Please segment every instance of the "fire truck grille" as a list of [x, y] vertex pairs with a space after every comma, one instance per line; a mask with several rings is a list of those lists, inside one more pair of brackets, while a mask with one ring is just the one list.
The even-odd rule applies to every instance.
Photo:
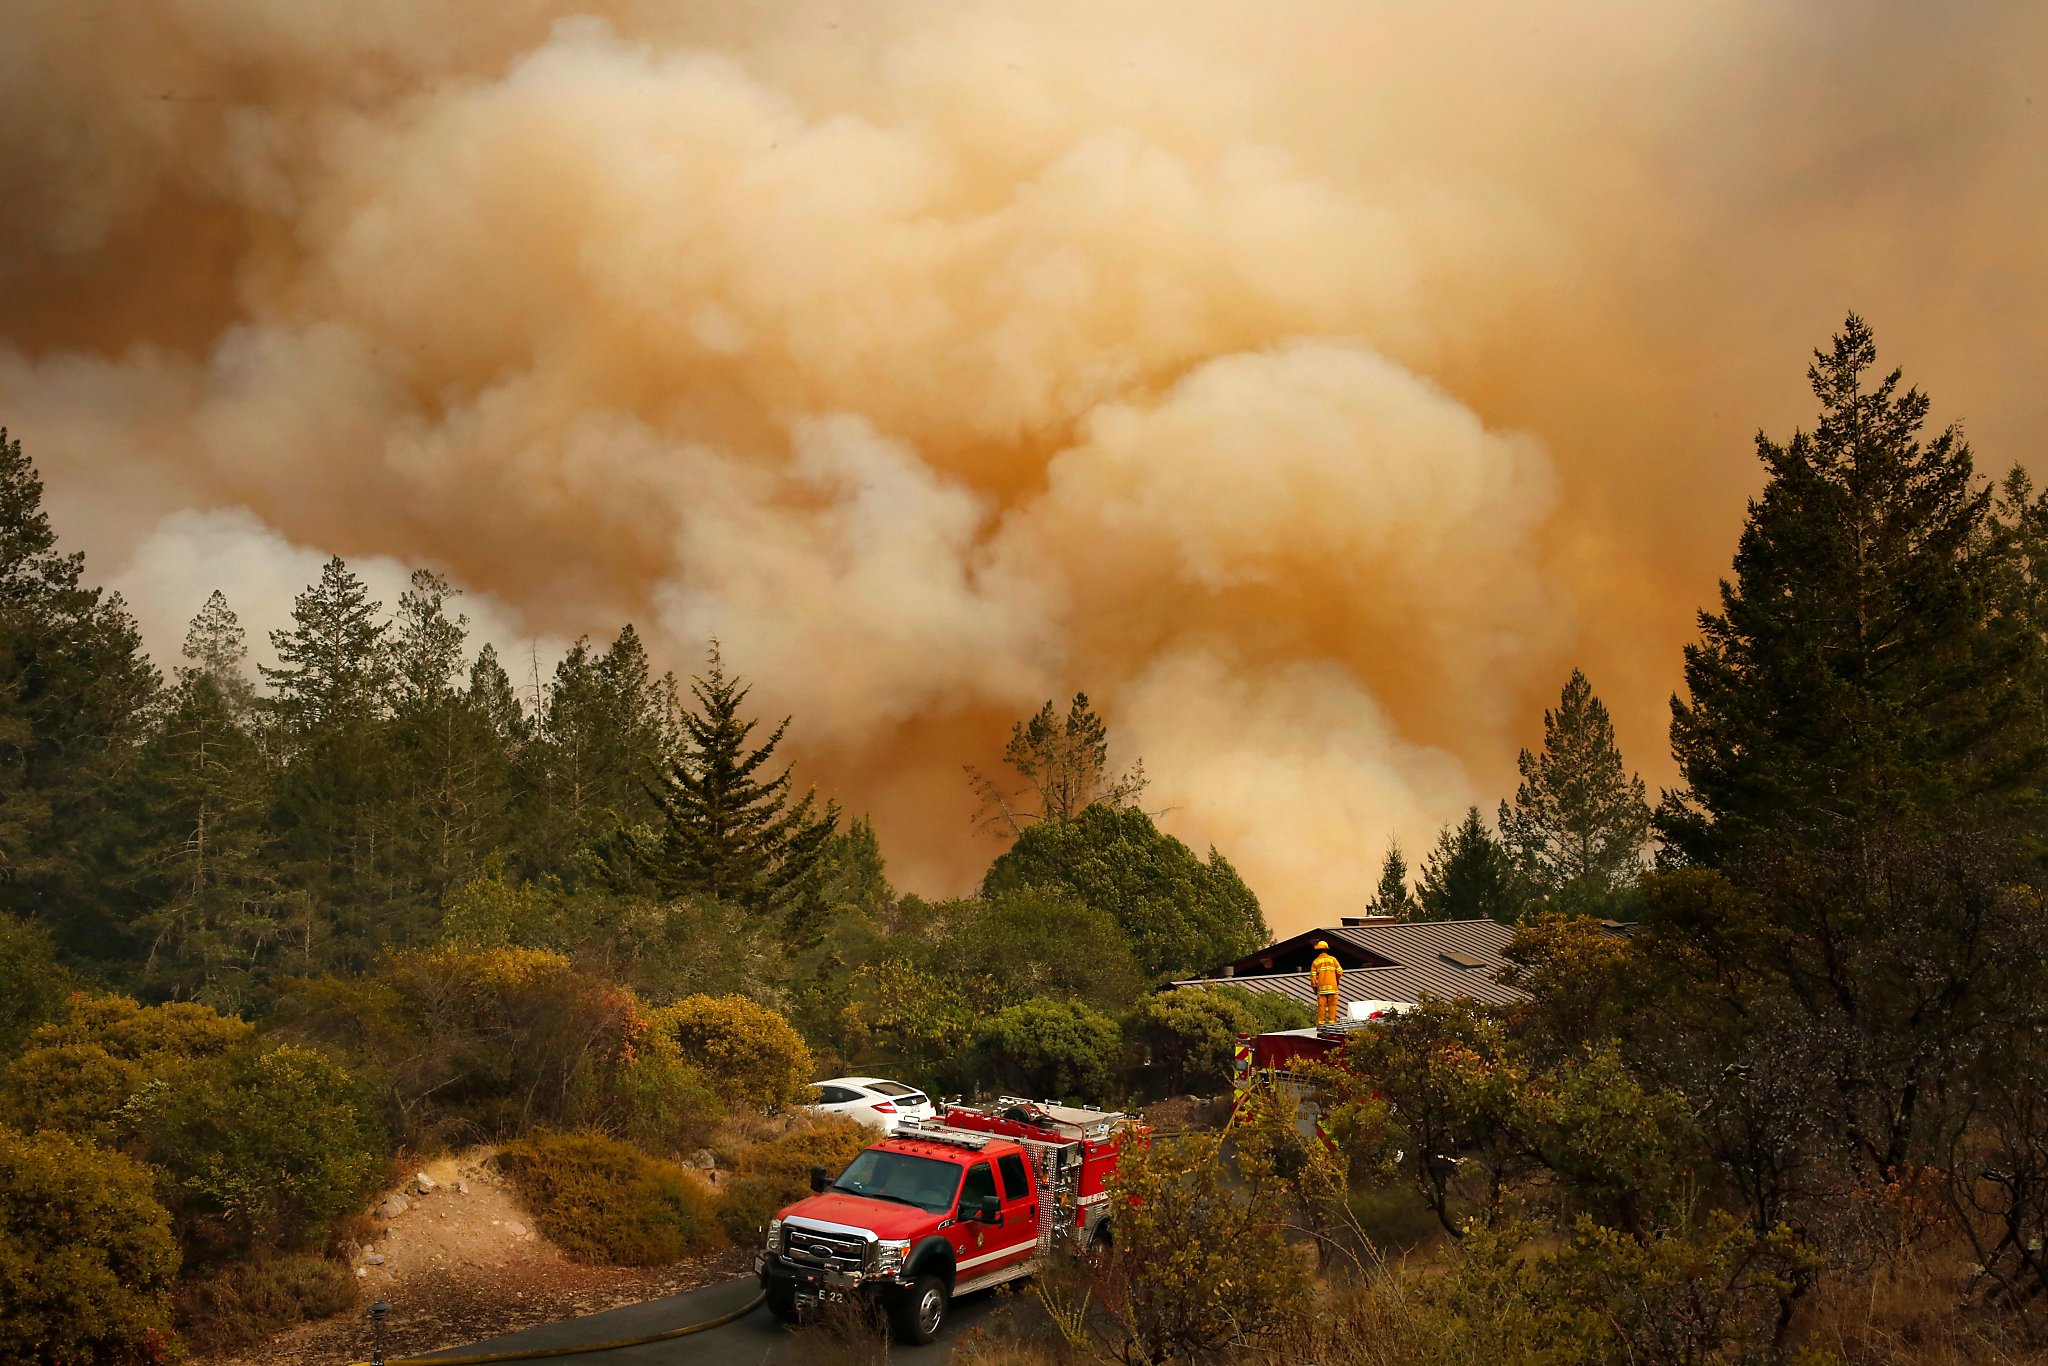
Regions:
[[791, 1261], [823, 1269], [856, 1270], [862, 1267], [867, 1240], [851, 1235], [817, 1230], [797, 1225], [786, 1225], [784, 1232], [785, 1256]]

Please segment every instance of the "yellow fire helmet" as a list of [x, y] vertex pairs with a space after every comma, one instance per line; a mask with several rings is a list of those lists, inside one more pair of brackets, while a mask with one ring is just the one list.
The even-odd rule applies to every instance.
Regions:
[[1329, 946], [1326, 941], [1318, 940], [1314, 946], [1317, 950], [1327, 950]]

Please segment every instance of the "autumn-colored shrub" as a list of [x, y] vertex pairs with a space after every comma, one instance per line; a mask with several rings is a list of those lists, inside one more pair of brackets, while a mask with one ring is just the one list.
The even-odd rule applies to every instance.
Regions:
[[1193, 1361], [1269, 1339], [1300, 1321], [1308, 1307], [1310, 1265], [1289, 1246], [1285, 1234], [1292, 1197], [1285, 1180], [1263, 1153], [1226, 1153], [1222, 1134], [1191, 1133], [1146, 1144], [1127, 1143], [1111, 1183], [1113, 1251], [1092, 1270], [1091, 1296], [1104, 1312], [1094, 1330], [1107, 1354], [1122, 1361]]
[[103, 994], [74, 996], [63, 1016], [36, 1029], [29, 1038], [29, 1047], [51, 1047], [71, 1044], [100, 1046], [113, 1057], [153, 1065], [220, 1055], [253, 1035], [253, 1027], [246, 1020], [221, 1014], [208, 1006], [184, 1001], [146, 1007], [126, 996]]
[[877, 1137], [873, 1130], [842, 1116], [808, 1116], [777, 1137], [740, 1148], [726, 1156], [736, 1176], [720, 1191], [718, 1215], [727, 1236], [740, 1245], [756, 1245], [772, 1214], [808, 1194], [810, 1168], [820, 1166], [834, 1177]]
[[181, 1259], [168, 1214], [152, 1195], [152, 1174], [129, 1158], [60, 1133], [23, 1134], [0, 1127], [0, 1360], [30, 1366], [73, 1366], [85, 1362], [135, 1366], [166, 1361], [173, 1342], [171, 1289]]
[[723, 1240], [709, 1191], [679, 1166], [650, 1157], [627, 1144], [595, 1134], [539, 1135], [504, 1147], [494, 1162], [509, 1176], [543, 1232], [575, 1260], [620, 1265], [663, 1265], [718, 1246]]
[[523, 948], [476, 949], [449, 945], [392, 954], [368, 977], [312, 979], [291, 983], [280, 1005], [278, 1029], [339, 1047], [360, 1058], [386, 1094], [387, 1121], [401, 1140], [415, 1146], [517, 1136], [533, 1128], [603, 1124], [614, 1101], [617, 1070], [629, 1063], [646, 1024], [633, 994], [580, 971], [559, 953]]
[[31, 1048], [9, 1064], [0, 1078], [0, 1116], [22, 1130], [54, 1129], [116, 1147], [131, 1135], [124, 1102], [141, 1091], [150, 1074], [144, 1064], [114, 1056], [99, 1044], [69, 1043]]
[[652, 1032], [674, 1041], [684, 1062], [700, 1070], [727, 1106], [733, 1109], [775, 1109], [801, 1100], [812, 1077], [813, 1060], [807, 1045], [785, 1017], [744, 997], [693, 995], [650, 1013], [647, 1021]]
[[1123, 1041], [1115, 1020], [1083, 1005], [1053, 999], [1033, 999], [1008, 1007], [985, 1019], [976, 1035], [976, 1050], [983, 1079], [1000, 1089], [1043, 1099], [1100, 1100], [1110, 1089], [1123, 1052]]
[[298, 1323], [337, 1315], [355, 1306], [358, 1284], [346, 1265], [324, 1257], [286, 1254], [233, 1262], [180, 1282], [176, 1294], [177, 1321], [181, 1336], [194, 1351], [207, 1355], [228, 1352]]

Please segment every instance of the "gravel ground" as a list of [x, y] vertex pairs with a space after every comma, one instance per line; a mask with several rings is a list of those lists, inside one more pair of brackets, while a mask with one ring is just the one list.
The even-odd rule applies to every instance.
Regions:
[[213, 1359], [220, 1366], [340, 1366], [368, 1358], [375, 1344], [367, 1307], [380, 1299], [391, 1305], [384, 1332], [385, 1351], [392, 1356], [416, 1354], [709, 1285], [751, 1270], [752, 1249], [737, 1248], [659, 1268], [611, 1268], [574, 1263], [538, 1233], [514, 1194], [486, 1165], [494, 1150], [482, 1147], [426, 1165], [427, 1189], [414, 1179], [378, 1198], [377, 1235], [350, 1258], [358, 1273], [358, 1305], [347, 1314], [299, 1327], [232, 1356]]

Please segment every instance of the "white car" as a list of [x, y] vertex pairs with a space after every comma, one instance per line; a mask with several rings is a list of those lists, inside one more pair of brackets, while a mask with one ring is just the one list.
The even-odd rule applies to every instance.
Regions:
[[869, 1077], [841, 1077], [811, 1085], [811, 1099], [804, 1108], [820, 1113], [846, 1115], [872, 1127], [887, 1130], [906, 1119], [928, 1120], [935, 1116], [935, 1108], [924, 1092], [895, 1081]]

